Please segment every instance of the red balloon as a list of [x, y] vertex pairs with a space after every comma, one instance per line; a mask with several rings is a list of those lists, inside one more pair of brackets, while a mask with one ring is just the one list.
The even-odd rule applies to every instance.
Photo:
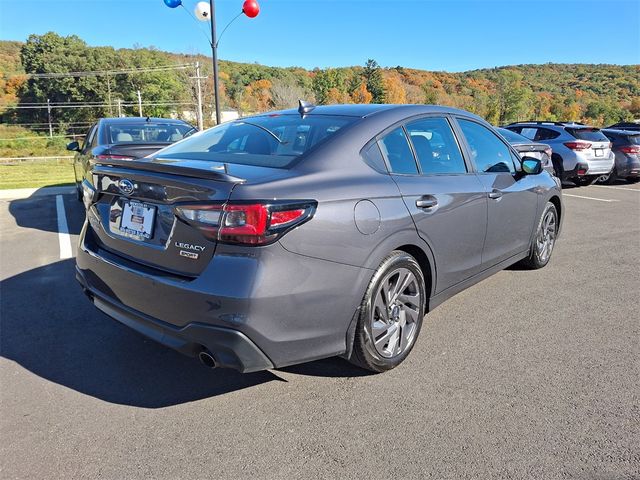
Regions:
[[243, 4], [243, 6], [242, 10], [244, 14], [251, 18], [255, 18], [259, 13], [260, 12], [260, 8], [258, 2], [255, 0], [245, 0]]

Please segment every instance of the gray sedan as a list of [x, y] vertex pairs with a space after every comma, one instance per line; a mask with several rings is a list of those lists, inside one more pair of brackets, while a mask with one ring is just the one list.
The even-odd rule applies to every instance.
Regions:
[[[353, 105], [315, 106], [301, 102], [299, 108], [246, 118], [204, 131], [140, 160], [103, 159], [94, 165], [85, 197], [87, 211], [77, 256], [76, 278], [95, 306], [115, 319], [161, 343], [200, 360], [208, 366], [231, 367], [243, 372], [273, 368], [338, 355], [378, 373], [396, 367], [408, 356], [421, 331], [424, 316], [453, 295], [516, 262], [534, 270], [548, 264], [560, 229], [563, 211], [559, 182], [544, 170], [539, 159], [521, 156], [487, 122], [469, 112], [443, 107], [411, 105]], [[518, 289], [504, 294], [518, 302]]]

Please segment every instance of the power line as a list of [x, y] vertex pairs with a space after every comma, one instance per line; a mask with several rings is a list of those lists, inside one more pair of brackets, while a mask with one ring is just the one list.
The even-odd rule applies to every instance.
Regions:
[[117, 70], [87, 71], [79, 72], [60, 72], [33, 74], [17, 74], [8, 76], [5, 78], [19, 77], [23, 77], [39, 79], [59, 78], [72, 77], [76, 78], [80, 77], [103, 76], [109, 76], [124, 75], [134, 73], [148, 73], [175, 70], [184, 70], [188, 68], [194, 68], [196, 64], [177, 64], [179, 65], [139, 68]]
[[[117, 106], [118, 104], [96, 103], [92, 103], [88, 104], [68, 104], [50, 105], [51, 109], [78, 108], [107, 108], [110, 106]], [[141, 106], [192, 106], [196, 104], [193, 102], [143, 102]], [[37, 106], [36, 105], [26, 106], [19, 105], [13, 106], [6, 106], [3, 108], [18, 109], [47, 109], [49, 106], [45, 104]], [[130, 103], [132, 102], [124, 103], [124, 102], [120, 104], [123, 107], [133, 107], [138, 106], [138, 102]]]

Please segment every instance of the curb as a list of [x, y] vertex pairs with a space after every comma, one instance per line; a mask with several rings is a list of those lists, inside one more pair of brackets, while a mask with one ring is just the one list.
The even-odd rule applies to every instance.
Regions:
[[72, 194], [76, 191], [74, 186], [69, 186], [67, 187], [48, 187], [32, 188], [14, 189], [0, 190], [0, 200], [12, 200], [46, 196]]

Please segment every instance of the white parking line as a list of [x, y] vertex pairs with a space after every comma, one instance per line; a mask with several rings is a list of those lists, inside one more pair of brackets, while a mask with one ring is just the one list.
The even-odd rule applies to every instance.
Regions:
[[586, 199], [604, 202], [610, 203], [608, 202], [617, 202], [620, 200], [608, 199], [604, 199], [592, 197], [583, 196], [570, 194], [562, 193], [563, 197], [570, 197]]
[[62, 195], [56, 195], [56, 204], [58, 228], [58, 232], [60, 255], [60, 259], [67, 259], [72, 257], [71, 239], [69, 233], [68, 225]]
[[629, 191], [638, 192], [640, 193], [640, 189], [636, 189], [623, 187], [610, 186], [598, 185], [591, 185], [591, 187], [601, 188], [608, 189], [612, 189]]

